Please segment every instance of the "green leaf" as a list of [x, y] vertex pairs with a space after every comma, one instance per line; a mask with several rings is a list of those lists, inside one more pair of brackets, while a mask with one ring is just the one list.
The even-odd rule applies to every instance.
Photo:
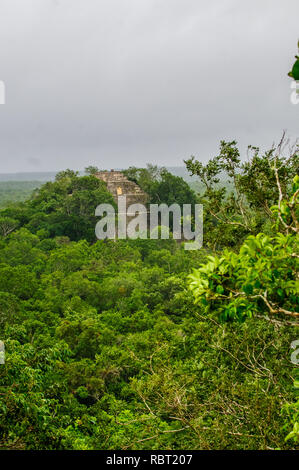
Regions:
[[244, 292], [249, 295], [252, 295], [253, 291], [253, 286], [250, 284], [246, 284], [248, 285], [244, 285], [243, 288]]
[[224, 289], [222, 285], [217, 285], [216, 290], [217, 293], [221, 295], [224, 293]]

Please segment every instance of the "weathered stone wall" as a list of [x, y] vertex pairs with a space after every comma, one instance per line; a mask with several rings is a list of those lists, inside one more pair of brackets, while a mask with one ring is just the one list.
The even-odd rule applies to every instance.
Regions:
[[148, 196], [135, 182], [129, 181], [126, 177], [122, 172], [118, 171], [110, 170], [112, 171], [101, 171], [96, 173], [95, 176], [100, 179], [104, 181], [107, 185], [107, 189], [113, 196], [116, 202], [118, 201], [118, 196], [126, 196], [127, 207], [133, 204], [139, 203], [140, 204], [146, 205], [148, 201]]

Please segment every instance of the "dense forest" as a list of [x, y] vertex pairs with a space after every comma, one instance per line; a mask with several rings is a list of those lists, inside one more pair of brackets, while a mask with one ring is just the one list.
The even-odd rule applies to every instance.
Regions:
[[38, 187], [28, 200], [6, 205], [0, 212], [0, 337], [5, 342], [5, 364], [0, 365], [0, 448], [5, 449], [131, 449], [296, 449], [299, 443], [298, 365], [291, 361], [292, 343], [299, 338], [298, 305], [298, 145], [290, 148], [284, 138], [279, 145], [262, 154], [257, 147], [249, 147], [246, 163], [242, 162], [236, 142], [221, 142], [218, 155], [205, 165], [193, 157], [185, 161], [188, 172], [196, 178], [202, 190], [198, 194], [180, 177], [153, 166], [126, 169], [125, 174], [147, 192], [151, 203], [204, 204], [204, 248], [186, 252], [184, 245], [173, 240], [96, 240], [94, 229], [97, 221], [94, 212], [99, 203], [115, 203], [105, 184], [94, 176], [94, 168], [89, 168], [85, 177], [69, 170], [58, 173], [55, 180]]
[[0, 208], [4, 208], [9, 205], [13, 202], [21, 202], [27, 200], [31, 195], [34, 190], [41, 186], [42, 183], [39, 181], [0, 181]]

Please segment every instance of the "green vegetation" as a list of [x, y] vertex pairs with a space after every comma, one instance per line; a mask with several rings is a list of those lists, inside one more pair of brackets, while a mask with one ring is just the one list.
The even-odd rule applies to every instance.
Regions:
[[[297, 81], [299, 81], [299, 55], [296, 55], [295, 57], [296, 61], [293, 66], [291, 71], [290, 71], [288, 75], [292, 78]], [[299, 40], [298, 42], [298, 54], [299, 52]]]
[[[6, 344], [6, 363], [0, 367], [0, 448], [7, 449], [294, 449], [298, 445], [299, 411], [295, 385], [298, 366], [292, 364], [290, 345], [298, 336], [298, 252], [297, 248], [298, 224], [298, 147], [287, 159], [282, 156], [282, 145], [262, 156], [255, 147], [246, 165], [241, 163], [236, 143], [221, 142], [219, 156], [204, 165], [193, 159], [187, 161], [187, 169], [199, 178], [206, 189], [197, 196], [181, 178], [151, 166], [146, 169], [129, 168], [125, 173], [149, 193], [151, 202], [204, 203], [205, 217], [204, 227], [205, 249], [189, 252], [173, 240], [142, 240], [96, 241], [94, 209], [101, 202], [114, 202], [104, 183], [93, 176], [94, 167], [83, 177], [70, 170], [58, 174], [55, 181], [43, 184], [28, 201], [4, 208], [0, 214], [0, 337]], [[224, 173], [230, 182], [223, 189], [218, 180]]]
[[42, 183], [39, 181], [0, 181], [0, 208], [4, 208], [12, 203], [24, 201], [30, 198], [34, 190], [40, 187]]
[[196, 194], [182, 177], [174, 175], [165, 168], [164, 167], [160, 168], [149, 164], [146, 169], [142, 168], [131, 167], [123, 172], [128, 178], [138, 184], [149, 196], [149, 204], [159, 204], [164, 203], [170, 206], [174, 203], [178, 204], [182, 207], [185, 204], [190, 204], [194, 205], [197, 201]]

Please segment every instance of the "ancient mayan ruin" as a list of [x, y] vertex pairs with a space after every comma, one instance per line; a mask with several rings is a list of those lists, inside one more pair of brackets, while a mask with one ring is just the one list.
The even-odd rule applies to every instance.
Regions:
[[128, 181], [127, 177], [120, 171], [109, 170], [111, 171], [101, 171], [96, 173], [95, 176], [103, 181], [107, 184], [107, 189], [113, 196], [117, 203], [119, 196], [126, 196], [126, 204], [128, 208], [132, 204], [140, 203], [139, 204], [147, 205], [148, 200], [148, 196], [136, 183], [129, 180]]

